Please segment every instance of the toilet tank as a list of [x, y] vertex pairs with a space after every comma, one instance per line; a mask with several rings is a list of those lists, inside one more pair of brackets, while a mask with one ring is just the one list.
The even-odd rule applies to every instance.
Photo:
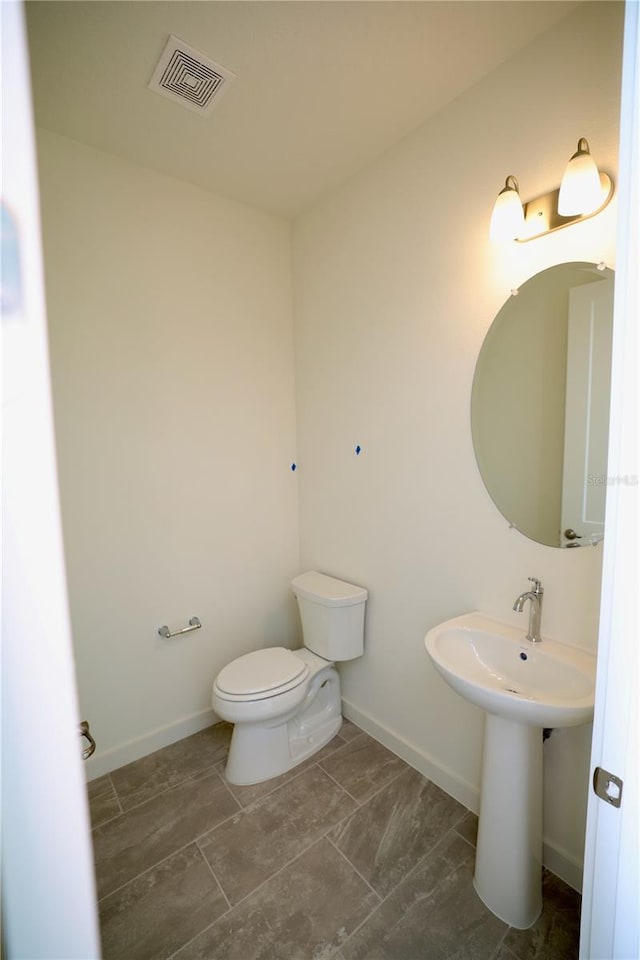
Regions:
[[311, 570], [296, 577], [292, 582], [292, 587], [298, 603], [302, 622], [304, 646], [326, 660], [335, 661], [351, 660], [362, 655], [364, 647], [364, 613], [367, 596], [366, 589]]

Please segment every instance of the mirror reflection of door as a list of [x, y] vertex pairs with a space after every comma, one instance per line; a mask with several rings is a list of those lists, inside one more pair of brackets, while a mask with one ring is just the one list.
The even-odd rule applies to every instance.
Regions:
[[471, 407], [472, 438], [480, 474], [493, 501], [512, 527], [539, 543], [555, 547], [582, 546], [599, 541], [602, 535], [607, 486], [606, 473], [614, 273], [610, 270], [589, 262], [568, 262], [551, 266], [527, 280], [502, 306], [488, 330], [477, 360], [472, 390]]
[[572, 288], [569, 297], [565, 423], [561, 526], [563, 547], [579, 546], [595, 542], [603, 536], [607, 480], [606, 476], [610, 385], [613, 302], [613, 277], [607, 277], [596, 282]]

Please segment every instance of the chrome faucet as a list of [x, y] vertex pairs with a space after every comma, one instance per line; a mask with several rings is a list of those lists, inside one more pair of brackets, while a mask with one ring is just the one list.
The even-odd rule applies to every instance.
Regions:
[[533, 577], [527, 578], [534, 584], [533, 589], [519, 595], [514, 604], [513, 610], [519, 613], [523, 611], [524, 604], [527, 600], [531, 601], [528, 633], [526, 637], [527, 640], [533, 643], [541, 642], [542, 639], [540, 635], [541, 626], [542, 604], [544, 591], [540, 580]]

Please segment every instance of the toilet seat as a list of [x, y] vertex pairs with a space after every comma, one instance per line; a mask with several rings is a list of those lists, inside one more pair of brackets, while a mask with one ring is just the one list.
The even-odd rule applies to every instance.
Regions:
[[217, 695], [224, 700], [235, 701], [253, 701], [278, 696], [301, 685], [308, 678], [310, 671], [308, 665], [288, 649], [281, 647], [272, 647], [243, 655], [224, 667], [216, 679], [215, 686]]

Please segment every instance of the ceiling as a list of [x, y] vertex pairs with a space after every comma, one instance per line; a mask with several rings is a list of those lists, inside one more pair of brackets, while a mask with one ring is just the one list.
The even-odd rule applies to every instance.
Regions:
[[[286, 217], [298, 215], [575, 8], [577, 2], [525, 0], [422, 2], [350, 0], [268, 0], [104, 2], [100, 0], [31, 0], [26, 4], [37, 125], [199, 186]], [[171, 33], [237, 74], [235, 81], [209, 116], [203, 117], [149, 90], [147, 86], [166, 41]]]

